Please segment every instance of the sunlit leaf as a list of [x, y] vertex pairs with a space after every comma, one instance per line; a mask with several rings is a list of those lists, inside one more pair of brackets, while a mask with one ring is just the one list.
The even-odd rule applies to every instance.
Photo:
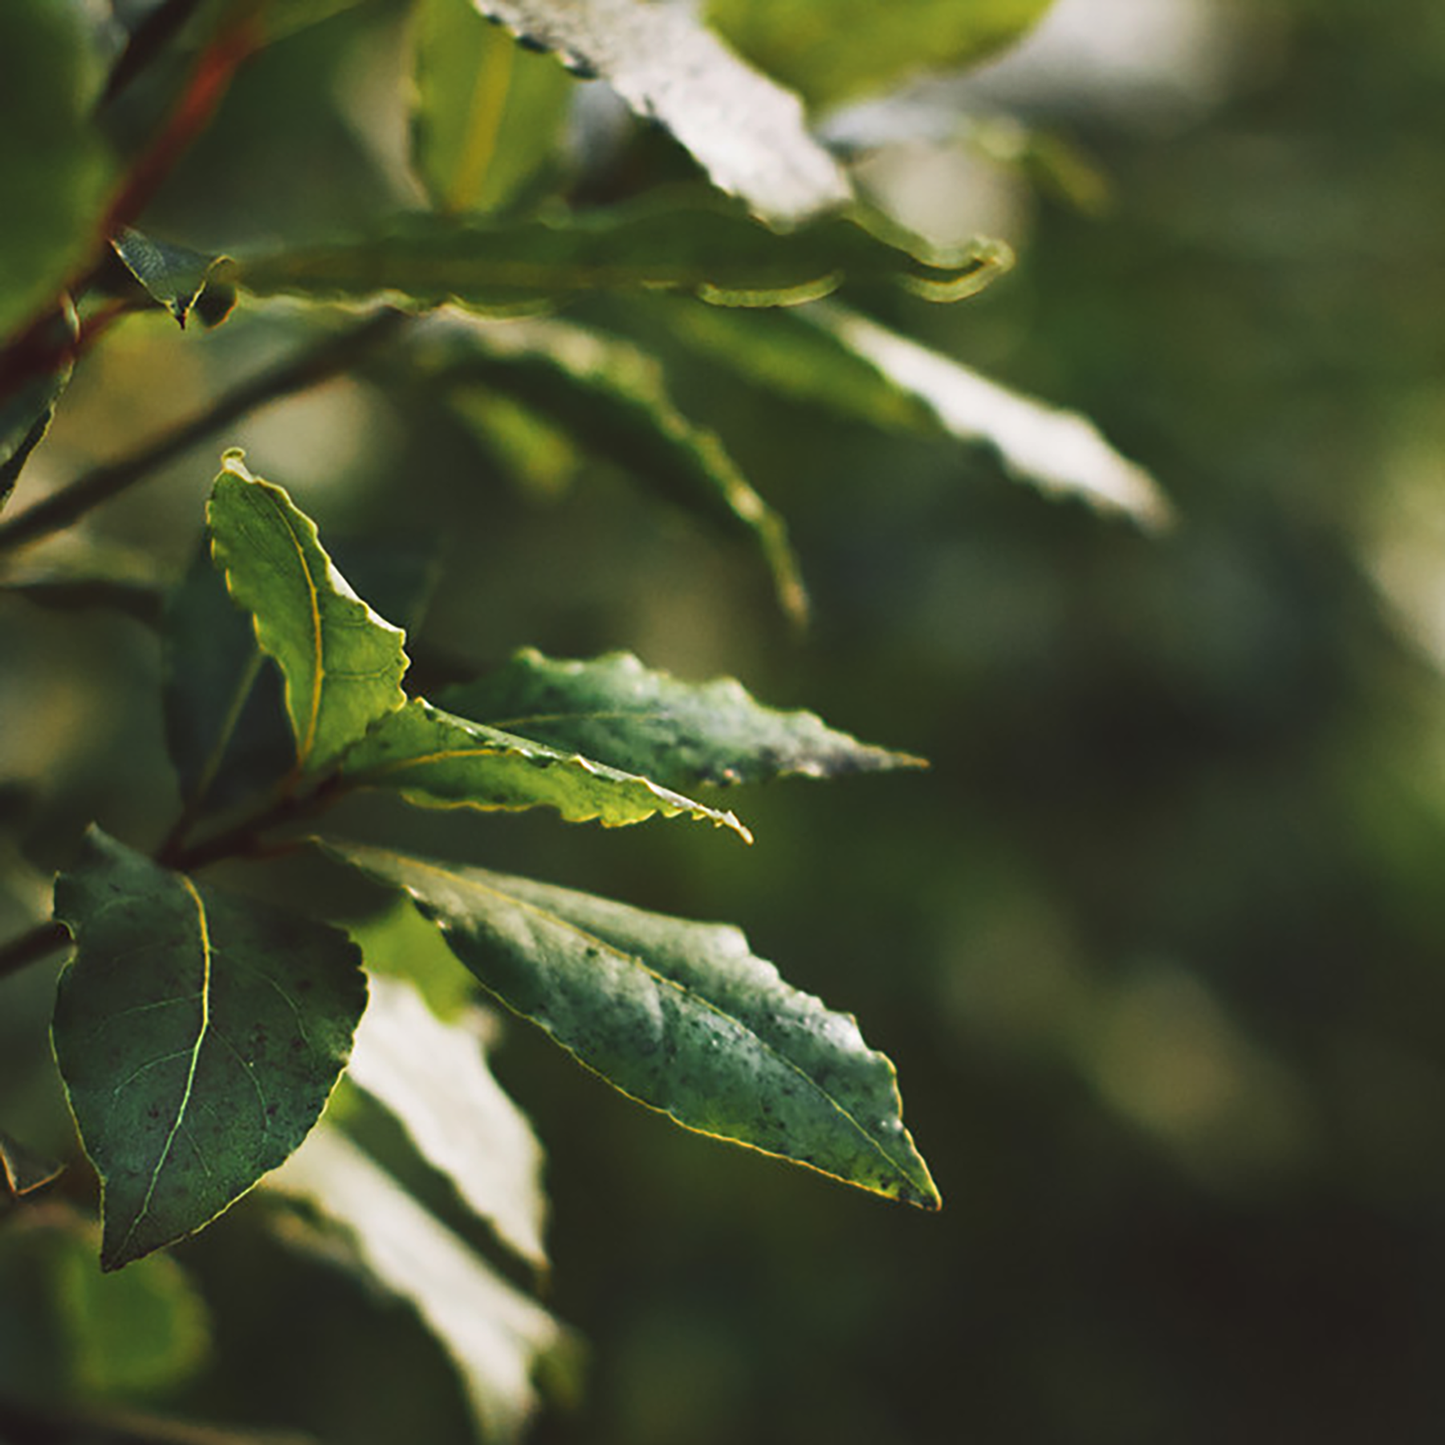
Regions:
[[0, 1397], [72, 1407], [82, 1401], [137, 1394], [173, 1386], [190, 1376], [208, 1353], [209, 1325], [205, 1305], [193, 1283], [173, 1258], [156, 1255], [119, 1275], [99, 1273], [93, 1262], [100, 1230], [62, 1206], [16, 1216], [0, 1234]]
[[[459, 224], [444, 217], [410, 216], [397, 218], [372, 237], [238, 258], [228, 270], [239, 285], [255, 294], [350, 300], [392, 295], [426, 307], [449, 299], [486, 314], [529, 312], [584, 293], [670, 291], [696, 294], [715, 304], [747, 306], [787, 305], [829, 294], [846, 282], [894, 282], [931, 300], [952, 301], [973, 294], [1008, 266], [1011, 254], [996, 242], [978, 241], [958, 254], [934, 255], [915, 238], [898, 233], [882, 238], [852, 219], [834, 219], [782, 236], [731, 208], [650, 201], [558, 219]], [[868, 224], [883, 233], [881, 221]]]
[[527, 1119], [499, 1086], [487, 1065], [480, 1037], [464, 1018], [445, 1024], [432, 1013], [416, 988], [406, 981], [372, 974], [369, 1005], [356, 1037], [347, 1077], [383, 1104], [405, 1127], [421, 1155], [449, 1177], [470, 1209], [491, 1224], [505, 1243], [539, 1269], [547, 1265], [543, 1234], [547, 1204], [541, 1188], [542, 1151]]
[[151, 237], [133, 228], [126, 228], [110, 243], [127, 270], [159, 306], [164, 306], [183, 329], [193, 308], [207, 326], [217, 324], [228, 315], [235, 301], [235, 291], [223, 283], [211, 285], [212, 275], [222, 258], [212, 254], [205, 254]]
[[6, 0], [0, 7], [0, 96], [4, 96], [5, 122], [0, 128], [0, 174], [5, 180], [0, 210], [0, 339], [22, 325], [55, 300], [103, 238], [99, 233], [112, 166], [88, 117], [99, 79], [98, 28], [84, 7], [47, 0]]
[[303, 771], [315, 772], [328, 766], [377, 719], [404, 701], [400, 680], [407, 668], [403, 631], [382, 619], [354, 593], [321, 544], [314, 523], [294, 506], [283, 489], [250, 475], [236, 454], [228, 454], [207, 509], [214, 557], [224, 571], [231, 597], [253, 614], [258, 644], [278, 663], [285, 681], [286, 706], [294, 737], [296, 764]]
[[960, 67], [1009, 43], [1028, 31], [1048, 9], [1052, 0], [892, 0], [884, 5], [875, 0], [705, 0], [705, 14], [748, 58], [816, 102], [832, 102], [861, 92], [876, 91], [918, 71]]
[[305, 1200], [348, 1232], [371, 1278], [412, 1306], [449, 1354], [462, 1381], [482, 1439], [514, 1441], [537, 1406], [532, 1376], [537, 1365], [566, 1345], [565, 1332], [547, 1312], [508, 1283], [335, 1128], [322, 1125], [267, 1185]]
[[395, 789], [417, 804], [445, 807], [469, 806], [485, 810], [519, 811], [543, 806], [554, 808], [568, 822], [598, 821], [605, 826], [623, 826], [655, 816], [684, 816], [730, 828], [749, 842], [752, 837], [733, 813], [708, 807], [643, 777], [448, 713], [419, 698], [383, 718], [343, 760], [341, 775], [355, 785]]
[[56, 883], [56, 914], [76, 938], [76, 954], [60, 982], [54, 1024], [55, 1052], [83, 1142], [103, 1182], [103, 1266], [113, 1270], [203, 1227], [288, 1156], [315, 1123], [346, 1060], [366, 996], [356, 948], [340, 931], [232, 897], [170, 872], [92, 828], [78, 864]]
[[806, 1165], [867, 1190], [929, 1208], [939, 1205], [937, 1192], [904, 1127], [893, 1065], [867, 1047], [852, 1016], [829, 1011], [818, 999], [787, 986], [771, 963], [754, 956], [737, 928], [671, 918], [530, 880], [363, 847], [337, 850], [372, 875], [406, 890], [484, 985], [620, 1090], [694, 1130]]
[[555, 660], [525, 648], [504, 667], [473, 682], [449, 689], [437, 699], [454, 713], [564, 749], [570, 749], [675, 786], [755, 782], [788, 774], [818, 777], [923, 765], [920, 759], [867, 744], [826, 726], [813, 712], [773, 710], [755, 701], [737, 681], [727, 678], [692, 684], [647, 667], [631, 653], [614, 653], [586, 661]]
[[741, 60], [695, 17], [692, 7], [635, 0], [477, 0], [478, 7], [536, 45], [555, 51], [575, 71], [604, 78], [635, 112], [666, 127], [688, 149], [720, 189], [743, 199], [754, 212], [775, 223], [794, 224], [846, 203], [852, 194], [845, 173], [808, 132], [798, 98]]
[[870, 363], [895, 385], [913, 393], [933, 410], [944, 430], [960, 440], [991, 446], [1009, 472], [1047, 492], [1079, 495], [1098, 507], [1125, 513], [1144, 526], [1158, 527], [1169, 523], [1171, 506], [1148, 471], [1116, 452], [1087, 418], [1011, 391], [959, 363], [838, 305], [830, 304], [807, 309], [806, 316]]
[[670, 397], [660, 362], [631, 343], [557, 320], [535, 320], [505, 325], [464, 323], [453, 332], [441, 363], [443, 383], [481, 387], [511, 397], [571, 436], [585, 456], [615, 465], [639, 484], [656, 487], [675, 501], [753, 539], [769, 566], [781, 606], [795, 620], [806, 617], [807, 601], [784, 520], [752, 487], [715, 433], [684, 415]]
[[553, 60], [524, 50], [482, 16], [471, 0], [420, 0], [413, 22], [416, 47], [412, 131], [412, 162], [435, 208], [449, 214], [494, 210], [508, 203], [555, 156], [573, 82]]

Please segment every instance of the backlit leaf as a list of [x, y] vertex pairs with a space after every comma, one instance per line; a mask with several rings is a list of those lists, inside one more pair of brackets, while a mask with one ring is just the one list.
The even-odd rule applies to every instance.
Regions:
[[934, 255], [915, 238], [889, 233], [881, 221], [869, 220], [877, 235], [854, 219], [834, 219], [782, 236], [731, 208], [649, 201], [558, 221], [537, 219], [460, 225], [442, 216], [397, 217], [374, 237], [237, 258], [227, 272], [253, 294], [355, 300], [390, 294], [425, 307], [450, 299], [472, 310], [501, 315], [533, 311], [585, 293], [673, 291], [699, 295], [715, 304], [749, 306], [787, 305], [829, 294], [846, 282], [894, 282], [933, 301], [953, 301], [974, 293], [1009, 266], [1011, 254], [997, 242], [979, 241], [957, 254]]
[[806, 617], [807, 599], [783, 518], [754, 490], [715, 433], [685, 416], [671, 399], [660, 363], [632, 343], [557, 320], [541, 319], [504, 325], [462, 322], [452, 333], [440, 364], [443, 381], [454, 387], [475, 386], [510, 397], [569, 434], [588, 457], [613, 464], [639, 484], [654, 486], [678, 503], [751, 538], [767, 560], [781, 607], [797, 621]]
[[416, 988], [408, 981], [372, 974], [369, 1006], [356, 1036], [347, 1078], [378, 1100], [403, 1124], [416, 1147], [432, 1166], [449, 1176], [469, 1209], [490, 1223], [505, 1243], [539, 1269], [547, 1265], [543, 1234], [547, 1204], [541, 1186], [542, 1151], [526, 1118], [498, 1084], [487, 1065], [480, 1037], [466, 1017], [445, 1023], [434, 1015]]
[[410, 1303], [448, 1353], [459, 1374], [482, 1439], [515, 1441], [538, 1403], [531, 1377], [537, 1364], [565, 1348], [566, 1334], [552, 1316], [506, 1281], [460, 1239], [420, 1205], [360, 1149], [334, 1128], [323, 1125], [268, 1183], [269, 1187], [304, 1199], [347, 1231], [370, 1277], [398, 1297]]
[[345, 1063], [367, 994], [356, 948], [345, 935], [328, 926], [274, 912], [172, 873], [92, 828], [78, 864], [56, 883], [56, 914], [76, 939], [76, 955], [60, 980], [53, 1031], [56, 1055], [83, 1142], [102, 1180], [103, 1268], [115, 1269], [203, 1227], [287, 1157], [313, 1127]]
[[404, 702], [400, 681], [408, 666], [402, 631], [378, 616], [348, 585], [321, 544], [314, 523], [293, 505], [284, 489], [250, 475], [236, 454], [228, 454], [207, 510], [215, 561], [224, 570], [231, 597], [253, 614], [258, 644], [278, 663], [285, 681], [286, 706], [294, 737], [297, 768], [312, 773], [328, 766], [377, 719]]
[[885, 5], [876, 0], [705, 0], [707, 18], [749, 58], [815, 102], [831, 102], [891, 85], [918, 71], [958, 68], [1015, 40], [1028, 31], [1048, 9], [1052, 0], [892, 0]]
[[923, 765], [921, 759], [866, 744], [826, 726], [813, 712], [774, 710], [759, 703], [733, 678], [691, 684], [647, 667], [631, 653], [614, 653], [586, 661], [563, 661], [525, 648], [504, 667], [475, 681], [449, 689], [437, 699], [453, 712], [677, 786], [755, 782], [788, 774], [818, 777]]
[[207, 325], [215, 325], [225, 318], [234, 304], [235, 292], [223, 283], [211, 285], [212, 275], [222, 258], [198, 252], [154, 238], [132, 228], [126, 228], [110, 242], [125, 268], [155, 301], [169, 311], [183, 329], [193, 308]]
[[799, 99], [740, 59], [695, 17], [692, 6], [629, 0], [476, 0], [479, 8], [534, 44], [556, 52], [573, 70], [603, 78], [639, 116], [663, 124], [696, 159], [719, 189], [741, 197], [754, 212], [773, 222], [791, 225], [847, 203], [852, 193], [844, 171], [808, 132]]
[[482, 983], [618, 1089], [696, 1131], [759, 1149], [880, 1194], [931, 1208], [940, 1202], [928, 1172], [902, 1123], [894, 1069], [887, 1059], [867, 1047], [852, 1016], [829, 1011], [818, 999], [787, 986], [771, 963], [754, 956], [739, 929], [671, 918], [530, 880], [363, 847], [336, 850], [367, 872], [410, 893], [422, 912], [436, 921], [451, 947]]
[[752, 836], [731, 812], [713, 809], [649, 780], [584, 757], [452, 715], [419, 698], [383, 718], [342, 761], [342, 776], [355, 785], [395, 789], [420, 805], [516, 811], [545, 806], [555, 808], [568, 822], [597, 821], [606, 826], [623, 826], [655, 816], [684, 816], [728, 827], [750, 842]]

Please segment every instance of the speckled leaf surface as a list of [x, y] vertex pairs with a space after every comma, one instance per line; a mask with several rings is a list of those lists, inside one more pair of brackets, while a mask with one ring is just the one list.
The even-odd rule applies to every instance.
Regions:
[[426, 307], [449, 299], [481, 313], [505, 315], [533, 311], [587, 293], [683, 292], [717, 304], [749, 306], [787, 305], [828, 294], [846, 283], [893, 282], [930, 300], [946, 302], [972, 295], [1009, 266], [1008, 249], [986, 240], [945, 256], [934, 256], [917, 238], [895, 235], [882, 239], [852, 219], [833, 219], [781, 235], [730, 207], [646, 201], [589, 213], [571, 219], [459, 224], [450, 217], [411, 216], [394, 219], [372, 237], [238, 258], [226, 273], [251, 293], [346, 301], [388, 295]]
[[295, 741], [297, 768], [306, 773], [324, 770], [375, 721], [404, 702], [400, 681], [407, 667], [403, 632], [377, 615], [350, 587], [322, 546], [314, 523], [293, 504], [283, 488], [252, 476], [234, 453], [228, 455], [207, 509], [214, 559], [224, 573], [232, 598], [253, 615], [257, 642], [279, 664], [285, 683], [286, 708]]
[[412, 699], [401, 709], [384, 717], [343, 760], [342, 775], [354, 785], [396, 789], [418, 805], [444, 807], [468, 806], [486, 810], [520, 811], [536, 807], [552, 807], [568, 822], [598, 821], [604, 826], [625, 826], [655, 816], [683, 816], [729, 828], [750, 842], [752, 836], [731, 812], [712, 808], [643, 777], [451, 714], [421, 699]]
[[61, 876], [56, 889], [56, 914], [76, 938], [76, 954], [60, 981], [53, 1030], [55, 1053], [83, 1142], [102, 1180], [103, 1268], [115, 1269], [201, 1228], [286, 1158], [313, 1127], [346, 1061], [367, 994], [358, 951], [343, 932], [226, 895], [170, 872], [92, 828], [77, 866]]
[[691, 1129], [802, 1164], [869, 1191], [932, 1209], [940, 1204], [936, 1189], [903, 1124], [892, 1063], [866, 1045], [853, 1018], [786, 984], [772, 964], [753, 955], [739, 929], [672, 918], [530, 880], [363, 847], [348, 847], [339, 853], [370, 874], [407, 891], [424, 914], [435, 920], [452, 949], [486, 987], [618, 1089]]
[[848, 203], [852, 192], [846, 175], [827, 150], [810, 135], [799, 98], [745, 62], [698, 19], [691, 5], [649, 3], [645, 0], [475, 0], [480, 11], [526, 37], [529, 44], [555, 51], [573, 70], [605, 79], [634, 112], [667, 128], [694, 157], [720, 189], [743, 199], [754, 212], [777, 224], [793, 224]]
[[589, 660], [555, 660], [534, 649], [524, 649], [502, 668], [475, 681], [448, 690], [437, 699], [455, 713], [565, 749], [570, 749], [675, 786], [756, 782], [784, 775], [822, 777], [923, 765], [921, 759], [869, 745], [827, 726], [812, 712], [776, 710], [759, 703], [733, 678], [691, 684], [645, 665], [632, 654], [617, 652]]

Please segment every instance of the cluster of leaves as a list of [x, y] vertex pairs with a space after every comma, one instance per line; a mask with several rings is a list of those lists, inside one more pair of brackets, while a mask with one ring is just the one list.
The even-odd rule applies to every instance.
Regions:
[[[854, 1019], [787, 985], [736, 929], [681, 920], [503, 873], [315, 835], [328, 808], [364, 788], [428, 808], [554, 809], [564, 821], [620, 826], [659, 816], [707, 822], [751, 842], [747, 827], [709, 791], [723, 785], [916, 766], [918, 759], [859, 742], [808, 713], [768, 709], [732, 680], [686, 684], [622, 653], [570, 662], [523, 650], [502, 668], [428, 698], [408, 691], [406, 636], [361, 564], [346, 579], [308, 516], [229, 451], [210, 496], [203, 553], [164, 608], [166, 730], [184, 807], [152, 857], [92, 827], [56, 884], [54, 924], [7, 964], [69, 938], [52, 1038], [78, 1131], [102, 1185], [100, 1263], [113, 1271], [199, 1230], [262, 1180], [345, 1226], [358, 1264], [413, 1303], [454, 1356], [483, 1429], [513, 1434], [531, 1410], [531, 1366], [563, 1339], [556, 1322], [397, 1186], [324, 1112], [343, 1073], [387, 1108], [522, 1261], [544, 1262], [536, 1141], [487, 1073], [468, 1019], [426, 1005], [410, 984], [366, 971], [365, 942], [323, 918], [287, 913], [199, 876], [218, 861], [309, 849], [403, 897], [482, 987], [624, 1093], [691, 1129], [793, 1161], [887, 1197], [935, 1208], [939, 1196], [903, 1124], [892, 1064], [865, 1045]], [[271, 300], [373, 308], [356, 324], [126, 462], [84, 478], [0, 525], [0, 552], [12, 555], [253, 407], [349, 366], [379, 337], [407, 336], [407, 364], [457, 411], [610, 460], [756, 545], [786, 612], [801, 620], [807, 601], [782, 517], [754, 489], [715, 432], [676, 406], [661, 365], [636, 336], [563, 321], [547, 313], [578, 297], [624, 293], [677, 340], [799, 396], [827, 397], [856, 415], [991, 443], [1022, 474], [1153, 520], [1163, 511], [1149, 481], [1083, 423], [1012, 395], [824, 296], [884, 283], [940, 303], [969, 297], [1007, 266], [1007, 248], [983, 240], [943, 255], [855, 199], [848, 171], [807, 129], [802, 101], [833, 102], [900, 80], [922, 61], [955, 65], [1028, 26], [1043, 4], [918, 4], [906, 22], [876, 6], [735, 3], [695, 7], [628, 0], [416, 0], [412, 163], [428, 204], [342, 239], [204, 254], [136, 227], [149, 199], [249, 55], [349, 6], [346, 0], [165, 0], [143, 13], [106, 70], [93, 21], [60, 0], [15, 0], [0, 12], [0, 83], [34, 126], [0, 133], [6, 193], [38, 197], [0, 239], [0, 502], [7, 498], [46, 431], [78, 359], [127, 313], [156, 308], [210, 325]], [[582, 205], [563, 159], [573, 74], [604, 79], [631, 109], [670, 130], [716, 188], [662, 187], [618, 205]], [[121, 149], [99, 123], [120, 93], [194, 47], [145, 143]], [[54, 1172], [0, 1133], [8, 1193], [34, 1198]], [[73, 1268], [58, 1215], [33, 1226], [59, 1268]], [[0, 1394], [26, 1388], [0, 1372]]]

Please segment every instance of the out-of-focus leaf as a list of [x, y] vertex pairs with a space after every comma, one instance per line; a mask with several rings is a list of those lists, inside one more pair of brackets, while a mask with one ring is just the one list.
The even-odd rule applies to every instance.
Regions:
[[852, 219], [835, 219], [782, 236], [730, 208], [649, 201], [557, 222], [538, 220], [459, 225], [443, 217], [400, 217], [374, 237], [240, 258], [227, 268], [240, 287], [256, 294], [354, 300], [388, 294], [425, 307], [450, 299], [487, 315], [531, 312], [580, 294], [681, 291], [720, 305], [756, 306], [788, 305], [829, 294], [846, 282], [895, 282], [931, 301], [953, 301], [975, 293], [1010, 265], [1010, 252], [997, 242], [977, 241], [958, 255], [932, 256], [918, 239], [891, 233], [886, 240]]
[[531, 1374], [540, 1363], [566, 1347], [566, 1333], [553, 1317], [507, 1282], [334, 1127], [322, 1125], [267, 1185], [309, 1203], [348, 1232], [369, 1275], [387, 1290], [410, 1303], [449, 1354], [462, 1381], [482, 1439], [514, 1441], [538, 1404]]
[[63, 1171], [63, 1165], [40, 1155], [0, 1130], [0, 1176], [11, 1194], [19, 1196], [33, 1192], [56, 1178]]
[[0, 96], [4, 96], [5, 122], [0, 128], [0, 174], [4, 184], [0, 215], [0, 339], [30, 320], [61, 293], [102, 237], [98, 235], [112, 167], [96, 132], [89, 123], [89, 111], [100, 76], [96, 50], [97, 28], [84, 7], [47, 0], [6, 0], [0, 7]]
[[806, 617], [807, 600], [784, 520], [751, 486], [715, 433], [689, 419], [673, 404], [660, 363], [631, 343], [557, 320], [534, 320], [505, 326], [469, 325], [454, 334], [443, 374], [447, 381], [473, 383], [509, 396], [568, 431], [585, 455], [614, 464], [635, 481], [660, 487], [673, 500], [752, 538], [767, 561], [782, 608], [797, 621]]
[[1028, 31], [1048, 9], [1052, 0], [896, 0], [884, 5], [875, 0], [706, 0], [705, 15], [744, 55], [815, 102], [833, 102], [866, 91], [876, 91], [918, 71], [961, 67], [1015, 40]]
[[163, 620], [165, 671], [163, 695], [169, 752], [181, 782], [183, 800], [189, 808], [226, 807], [256, 795], [286, 776], [297, 755], [287, 719], [281, 675], [274, 661], [261, 652], [251, 620], [232, 600], [206, 549], [200, 552], [168, 601]]
[[847, 203], [852, 193], [844, 171], [808, 132], [799, 99], [740, 59], [694, 16], [693, 7], [635, 0], [476, 0], [479, 8], [537, 46], [556, 51], [569, 68], [605, 79], [635, 112], [666, 127], [694, 157], [721, 190], [739, 196], [757, 214], [777, 224], [796, 224]]
[[842, 307], [830, 304], [807, 309], [806, 316], [870, 363], [896, 385], [917, 395], [933, 410], [944, 430], [963, 441], [991, 446], [1009, 472], [1049, 493], [1078, 495], [1101, 508], [1123, 512], [1145, 527], [1158, 528], [1171, 521], [1171, 508], [1151, 474], [1117, 453], [1087, 418], [1023, 396], [985, 378], [965, 366]]
[[813, 712], [775, 710], [759, 703], [733, 678], [691, 684], [646, 666], [630, 653], [614, 653], [586, 661], [555, 660], [534, 649], [523, 649], [504, 667], [475, 681], [448, 689], [437, 700], [455, 713], [678, 786], [756, 782], [784, 775], [819, 777], [924, 765], [920, 759], [863, 743], [827, 726]]
[[416, 804], [444, 807], [469, 806], [484, 810], [519, 811], [541, 806], [555, 808], [566, 822], [598, 821], [605, 826], [624, 826], [655, 816], [684, 816], [730, 828], [750, 843], [751, 835], [733, 813], [706, 806], [645, 778], [453, 715], [417, 697], [379, 721], [363, 741], [342, 759], [342, 775], [355, 785], [395, 789]]
[[0, 399], [0, 509], [4, 506], [31, 454], [47, 433], [59, 398], [68, 384], [73, 370], [71, 346], [79, 338], [79, 319], [73, 304], [67, 297], [40, 331], [40, 347], [66, 358], [52, 370], [31, 378], [10, 395]]
[[216, 325], [228, 315], [235, 302], [235, 290], [224, 283], [211, 285], [212, 274], [222, 259], [150, 237], [132, 228], [126, 228], [110, 243], [126, 269], [156, 302], [170, 312], [183, 329], [193, 308], [207, 326]]
[[436, 209], [449, 214], [494, 210], [507, 204], [552, 157], [565, 119], [572, 81], [554, 61], [524, 50], [483, 18], [471, 0], [422, 0], [413, 21], [416, 46], [412, 136], [413, 165]]
[[141, 1394], [177, 1384], [193, 1373], [208, 1351], [209, 1325], [204, 1302], [175, 1259], [158, 1255], [119, 1275], [101, 1275], [93, 1263], [99, 1230], [64, 1207], [51, 1207], [15, 1217], [0, 1235], [0, 1398], [71, 1406], [86, 1400]]
[[402, 631], [380, 617], [352, 591], [321, 544], [314, 523], [293, 505], [284, 489], [250, 475], [236, 453], [228, 454], [207, 510], [214, 556], [234, 599], [253, 614], [258, 643], [281, 667], [298, 768], [312, 773], [329, 765], [378, 718], [404, 702], [400, 681], [408, 666]]
[[894, 1069], [889, 1060], [867, 1048], [854, 1019], [785, 984], [772, 964], [753, 955], [739, 929], [671, 918], [529, 880], [362, 847], [337, 850], [367, 872], [407, 891], [485, 986], [622, 1092], [668, 1114], [685, 1127], [803, 1164], [867, 1190], [929, 1208], [939, 1206], [938, 1192], [903, 1125]]
[[488, 1068], [480, 1039], [465, 1018], [444, 1024], [427, 1006], [418, 990], [407, 981], [372, 975], [369, 1006], [356, 1036], [347, 1077], [383, 1104], [403, 1124], [422, 1157], [450, 1178], [468, 1207], [492, 1225], [501, 1240], [536, 1267], [545, 1268], [547, 1261], [543, 1235], [547, 1205], [541, 1186], [542, 1151], [527, 1119], [501, 1088]]
[[345, 1063], [367, 994], [356, 947], [338, 930], [227, 896], [161, 867], [92, 828], [78, 864], [56, 883], [56, 914], [76, 938], [76, 953], [59, 986], [54, 1025], [56, 1055], [82, 1139], [103, 1183], [103, 1269], [115, 1269], [203, 1227], [291, 1153], [311, 1129]]

